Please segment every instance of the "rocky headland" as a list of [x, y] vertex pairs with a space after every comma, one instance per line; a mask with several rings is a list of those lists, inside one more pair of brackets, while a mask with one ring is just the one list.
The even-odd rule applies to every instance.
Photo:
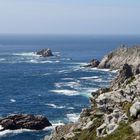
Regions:
[[0, 118], [0, 131], [7, 130], [11, 130], [24, 129], [37, 130], [41, 130], [45, 128], [46, 127], [52, 126], [51, 125], [51, 124], [46, 117], [45, 117], [41, 115], [38, 115], [34, 116], [36, 115], [24, 114], [14, 114], [16, 115], [12, 115], [2, 118]]
[[118, 70], [118, 74], [114, 80], [112, 81], [110, 86], [106, 88], [102, 88], [92, 93], [92, 97], [90, 97], [91, 106], [82, 110], [79, 120], [75, 123], [68, 124], [61, 126], [56, 127], [51, 136], [44, 139], [47, 140], [140, 140], [140, 46], [136, 46], [128, 48], [124, 45], [105, 56], [97, 66], [99, 68], [110, 68], [108, 69]]

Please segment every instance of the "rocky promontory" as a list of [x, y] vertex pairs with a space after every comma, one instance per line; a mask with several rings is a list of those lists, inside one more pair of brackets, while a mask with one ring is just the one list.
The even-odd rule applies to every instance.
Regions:
[[140, 70], [140, 46], [135, 46], [131, 48], [127, 48], [123, 46], [123, 47], [116, 50], [104, 57], [98, 67], [101, 68], [119, 69], [118, 73], [115, 79], [112, 81], [110, 86], [106, 88], [102, 88], [92, 93], [92, 97], [90, 99], [91, 106], [82, 110], [79, 120], [75, 123], [68, 124], [61, 126], [57, 126], [50, 137], [46, 137], [45, 140], [140, 140]]
[[140, 46], [138, 45], [136, 45], [132, 47], [127, 47], [127, 45], [122, 45], [116, 50], [111, 52], [102, 59], [98, 67], [99, 68], [103, 68], [116, 69], [120, 69], [121, 66], [123, 66], [123, 64], [127, 63], [129, 65], [133, 65], [131, 66], [137, 67], [139, 65], [140, 61]]
[[43, 49], [41, 50], [36, 53], [37, 55], [41, 55], [43, 57], [48, 57], [53, 56], [51, 49], [47, 48], [45, 49]]
[[36, 115], [22, 114], [18, 114], [14, 115], [11, 115], [7, 117], [1, 118], [0, 121], [0, 131], [7, 130], [7, 129], [9, 130], [24, 129], [39, 130], [41, 130], [45, 128], [46, 127], [52, 126], [51, 125], [51, 124], [46, 117], [45, 117], [41, 115], [38, 115], [34, 116]]

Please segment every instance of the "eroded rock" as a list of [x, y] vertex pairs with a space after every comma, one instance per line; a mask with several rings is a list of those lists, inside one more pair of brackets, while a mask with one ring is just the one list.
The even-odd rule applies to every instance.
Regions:
[[47, 48], [48, 49], [42, 49], [42, 50], [37, 52], [37, 55], [40, 55], [44, 57], [48, 57], [53, 56], [51, 49]]
[[35, 115], [37, 116], [26, 114], [18, 114], [16, 115], [12, 115], [5, 118], [0, 119], [0, 124], [3, 128], [3, 130], [7, 130], [8, 129], [12, 130], [21, 129], [26, 129], [37, 130], [41, 130], [46, 127], [51, 126], [51, 124], [46, 117], [45, 117], [41, 115]]

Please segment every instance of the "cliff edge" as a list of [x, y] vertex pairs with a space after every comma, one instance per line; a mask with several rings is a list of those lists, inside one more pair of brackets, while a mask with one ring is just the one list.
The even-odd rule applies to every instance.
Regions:
[[132, 47], [128, 47], [125, 45], [121, 45], [118, 49], [112, 52], [111, 52], [102, 59], [98, 67], [99, 68], [103, 68], [116, 69], [120, 69], [121, 66], [123, 66], [123, 64], [127, 63], [129, 65], [133, 65], [131, 66], [137, 67], [140, 62], [140, 45], [136, 45]]
[[101, 62], [98, 67], [101, 68], [119, 69], [118, 74], [109, 87], [100, 89], [95, 92], [91, 93], [93, 97], [90, 97], [91, 106], [89, 108], [83, 109], [80, 115], [79, 121], [73, 124], [68, 124], [61, 126], [56, 127], [51, 136], [44, 139], [47, 140], [140, 140], [140, 47], [136, 46], [131, 48], [127, 48], [123, 46], [115, 51], [112, 52], [105, 56]]

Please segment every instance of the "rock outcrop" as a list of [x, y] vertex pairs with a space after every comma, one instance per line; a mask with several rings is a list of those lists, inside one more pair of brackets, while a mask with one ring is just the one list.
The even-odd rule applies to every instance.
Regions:
[[41, 130], [45, 128], [46, 127], [52, 126], [51, 125], [51, 124], [46, 117], [45, 117], [41, 115], [35, 115], [37, 116], [26, 114], [16, 114], [18, 115], [13, 115], [3, 118], [0, 119], [0, 123], [1, 129], [0, 131], [10, 129], [8, 130], [24, 129], [39, 130]]
[[92, 67], [90, 68], [98, 67], [100, 63], [100, 61], [96, 59], [93, 59], [90, 63], [84, 66], [85, 67]]
[[133, 139], [139, 140], [140, 138], [140, 80], [140, 72], [139, 74], [140, 66], [140, 49], [137, 45], [137, 47], [129, 48], [123, 47], [114, 52], [111, 53], [104, 58], [99, 65], [100, 68], [104, 68], [119, 69], [117, 77], [113, 80], [111, 85], [107, 88], [102, 88], [92, 93], [92, 97], [90, 99], [91, 106], [87, 109], [83, 109], [77, 122], [73, 124], [67, 124], [63, 126], [58, 126], [52, 134], [50, 138], [46, 138], [45, 140], [95, 140], [93, 139], [100, 140], [131, 140], [135, 140]]
[[129, 65], [131, 65], [135, 67], [137, 67], [140, 63], [140, 47], [139, 45], [128, 48], [126, 45], [121, 45], [120, 48], [119, 48], [116, 50], [110, 53], [103, 58], [98, 67], [99, 68], [103, 68], [116, 69], [120, 69], [120, 67], [124, 65], [126, 62]]
[[41, 55], [43, 57], [48, 57], [53, 56], [51, 49], [47, 48], [48, 49], [42, 49], [42, 50], [37, 52], [37, 55]]

